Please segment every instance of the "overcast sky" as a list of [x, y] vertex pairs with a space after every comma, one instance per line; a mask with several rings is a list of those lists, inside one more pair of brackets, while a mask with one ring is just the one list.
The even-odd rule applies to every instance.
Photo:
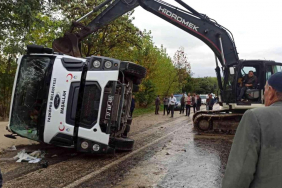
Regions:
[[[239, 59], [259, 59], [274, 60], [282, 63], [282, 0], [238, 0], [234, 1], [228, 0], [203, 0], [199, 1], [195, 0], [182, 0], [199, 12], [205, 14], [209, 17], [214, 19], [220, 24], [230, 30], [233, 34], [239, 55]], [[180, 46], [183, 46], [191, 64], [192, 72], [194, 73], [193, 77], [215, 76], [215, 64], [214, 55], [212, 51], [208, 46], [198, 39], [186, 32], [145, 10], [141, 6], [135, 9], [134, 15], [135, 19], [133, 23], [141, 30], [151, 30], [154, 43], [159, 47], [163, 44], [171, 58]], [[178, 7], [182, 7], [173, 0], [163, 0]]]

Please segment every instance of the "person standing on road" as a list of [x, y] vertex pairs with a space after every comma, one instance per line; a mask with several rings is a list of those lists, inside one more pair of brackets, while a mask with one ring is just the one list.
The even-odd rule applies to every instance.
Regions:
[[209, 110], [209, 103], [210, 97], [209, 99], [210, 94], [208, 94], [206, 100], [206, 110]]
[[191, 102], [193, 109], [194, 114], [195, 113], [196, 105], [196, 94], [194, 93], [192, 97], [192, 104]]
[[190, 115], [190, 111], [192, 98], [189, 92], [188, 95], [185, 99], [186, 107], [186, 116], [189, 116]]
[[176, 99], [173, 95], [172, 93], [170, 99], [169, 104], [171, 113], [171, 117], [173, 118], [174, 112], [175, 103], [178, 101]]
[[196, 98], [196, 110], [199, 111], [200, 111], [201, 103], [201, 99], [199, 95], [197, 95]]
[[282, 123], [282, 72], [278, 72], [271, 76], [265, 86], [264, 98], [266, 107], [253, 109], [246, 111], [241, 120], [237, 129], [228, 160], [226, 171], [222, 182], [223, 188], [244, 188], [248, 187], [253, 188], [272, 188], [281, 187], [282, 183], [282, 175], [281, 171], [282, 167]]
[[159, 109], [160, 101], [159, 94], [155, 100], [155, 113], [156, 115], [160, 113], [158, 113]]
[[180, 103], [181, 101], [181, 106], [180, 113], [181, 115], [181, 111], [183, 115], [184, 113], [185, 99], [185, 94], [183, 93], [182, 97]]
[[135, 108], [135, 95], [132, 95], [132, 98], [130, 110], [130, 116], [132, 117], [133, 112]]
[[208, 110], [213, 110], [214, 100], [215, 99], [213, 99], [211, 94], [208, 95], [207, 109]]
[[164, 114], [165, 116], [165, 113], [166, 111], [168, 116], [169, 112], [168, 106], [169, 102], [169, 99], [166, 95], [163, 100], [164, 108], [163, 116]]

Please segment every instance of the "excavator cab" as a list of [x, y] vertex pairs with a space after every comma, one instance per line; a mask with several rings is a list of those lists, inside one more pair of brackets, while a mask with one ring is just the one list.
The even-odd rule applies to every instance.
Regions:
[[249, 74], [255, 77], [255, 81], [252, 86], [248, 87], [247, 88], [243, 96], [243, 98], [247, 101], [251, 101], [251, 103], [261, 103], [261, 94], [260, 90], [261, 90], [262, 79], [262, 75], [261, 75], [263, 67], [262, 66], [260, 63], [250, 62], [246, 62], [244, 63], [243, 63], [241, 68], [239, 72], [238, 70], [238, 77], [237, 92], [237, 96], [240, 95], [239, 91], [240, 87], [243, 87], [246, 83], [247, 79], [248, 81]]
[[[257, 60], [249, 60], [247, 61], [240, 61], [237, 66], [233, 67], [232, 66], [233, 71], [230, 71], [230, 73], [229, 80], [233, 79], [233, 86], [229, 83], [235, 92], [236, 96], [236, 100], [237, 99], [240, 93], [240, 88], [244, 86], [248, 77], [249, 72], [252, 72], [254, 77], [256, 77], [256, 83], [249, 87], [248, 86], [243, 96], [244, 102], [238, 101], [235, 103], [238, 105], [244, 106], [249, 105], [247, 106], [256, 105], [263, 105], [264, 103], [264, 87], [266, 83], [266, 82], [271, 75], [277, 72], [281, 72], [282, 70], [282, 64], [273, 61]], [[235, 97], [235, 95], [232, 96]]]

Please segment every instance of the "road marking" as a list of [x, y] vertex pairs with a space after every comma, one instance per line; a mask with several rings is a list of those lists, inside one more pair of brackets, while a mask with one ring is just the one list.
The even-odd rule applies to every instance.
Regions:
[[184, 127], [191, 124], [191, 120], [189, 120], [187, 125], [183, 125], [177, 129], [170, 133], [164, 136], [157, 139], [151, 143], [144, 146], [119, 159], [103, 167], [99, 170], [93, 172], [77, 180], [66, 186], [64, 187], [67, 188], [72, 188], [77, 186], [82, 183], [87, 181], [99, 174], [110, 168], [115, 165], [122, 162], [128, 158], [132, 156], [150, 146], [171, 135], [178, 131]]

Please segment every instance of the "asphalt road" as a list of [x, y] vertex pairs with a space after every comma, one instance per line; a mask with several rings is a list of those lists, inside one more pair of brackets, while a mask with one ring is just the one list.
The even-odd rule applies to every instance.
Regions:
[[39, 164], [17, 163], [14, 161], [6, 161], [1, 159], [13, 157], [18, 152], [5, 152], [0, 155], [0, 167], [2, 171], [4, 183], [4, 187], [112, 187], [192, 187], [220, 187], [232, 142], [233, 136], [225, 135], [198, 134], [193, 128], [191, 117], [183, 116], [176, 112], [175, 118], [170, 118], [166, 116], [150, 114], [142, 117], [137, 117], [134, 121], [130, 135], [135, 141], [134, 151], [130, 152], [119, 152], [114, 155], [93, 155], [78, 153], [71, 149], [61, 148], [49, 145], [42, 144], [17, 146], [18, 151], [24, 149], [32, 151], [39, 149], [46, 151], [46, 159], [49, 163], [48, 168], [42, 168]]

